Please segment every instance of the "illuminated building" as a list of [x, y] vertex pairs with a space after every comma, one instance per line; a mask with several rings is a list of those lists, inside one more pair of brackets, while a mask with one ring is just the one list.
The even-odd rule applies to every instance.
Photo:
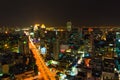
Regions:
[[69, 21], [67, 23], [67, 31], [71, 31], [72, 29], [72, 23], [73, 22]]

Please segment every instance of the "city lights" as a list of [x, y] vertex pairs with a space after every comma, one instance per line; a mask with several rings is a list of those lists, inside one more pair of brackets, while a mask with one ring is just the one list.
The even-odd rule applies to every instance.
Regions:
[[14, 1], [8, 0], [0, 0], [0, 80], [120, 80], [120, 0], [12, 0]]

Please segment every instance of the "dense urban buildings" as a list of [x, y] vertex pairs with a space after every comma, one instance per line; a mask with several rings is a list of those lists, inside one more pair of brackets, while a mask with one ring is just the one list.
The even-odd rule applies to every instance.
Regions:
[[[90, 80], [88, 79], [95, 80], [119, 80], [120, 64], [119, 62], [120, 52], [119, 48], [120, 44], [120, 31], [119, 26], [79, 26], [73, 26], [71, 22], [67, 22], [66, 27], [48, 27], [43, 24], [36, 24], [32, 26], [28, 27], [21, 28], [13, 28], [15, 29], [9, 28], [1, 28], [0, 39], [0, 65], [1, 69], [0, 71], [1, 75], [1, 79], [16, 80], [18, 79], [23, 80], [29, 79], [32, 80], [36, 79], [41, 80]], [[30, 74], [25, 74], [28, 72]], [[21, 74], [22, 76], [19, 75]], [[40, 77], [35, 77], [38, 76]]]

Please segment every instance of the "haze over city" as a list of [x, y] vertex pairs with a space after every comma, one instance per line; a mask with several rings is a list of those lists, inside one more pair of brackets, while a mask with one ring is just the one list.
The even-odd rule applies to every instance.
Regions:
[[120, 6], [119, 3], [120, 1], [116, 0], [74, 0], [76, 1], [70, 0], [33, 0], [1, 0], [0, 3], [0, 25], [13, 26], [26, 26], [37, 23], [43, 23], [49, 26], [63, 26], [67, 24], [65, 23], [69, 20], [75, 25], [120, 25], [119, 23], [120, 19], [120, 9], [119, 11]]

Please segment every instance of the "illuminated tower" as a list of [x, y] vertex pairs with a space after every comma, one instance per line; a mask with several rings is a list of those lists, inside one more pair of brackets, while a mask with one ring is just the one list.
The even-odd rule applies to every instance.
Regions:
[[73, 22], [69, 21], [67, 23], [67, 31], [71, 31], [72, 29], [72, 23]]

